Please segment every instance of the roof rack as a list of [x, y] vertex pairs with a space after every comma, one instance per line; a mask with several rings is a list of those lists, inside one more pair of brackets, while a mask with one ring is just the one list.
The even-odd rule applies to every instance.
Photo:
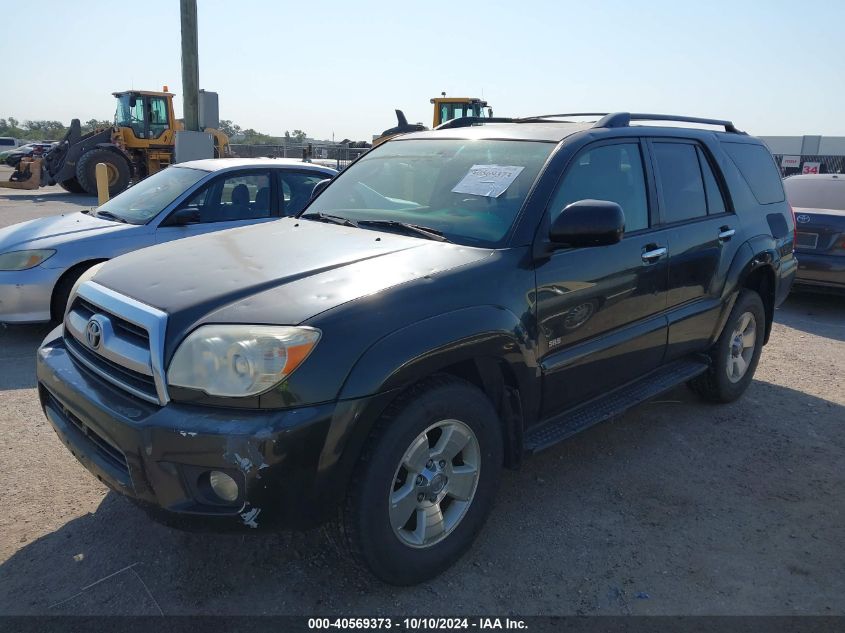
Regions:
[[727, 133], [741, 134], [746, 133], [736, 128], [732, 121], [675, 115], [619, 112], [613, 113], [583, 113], [548, 114], [517, 118], [501, 117], [462, 117], [445, 122], [435, 128], [439, 130], [464, 127], [489, 123], [533, 123], [550, 122], [569, 123], [569, 121], [554, 121], [552, 120], [568, 117], [594, 116], [601, 117], [592, 127], [597, 128], [610, 128], [629, 127], [632, 121], [656, 121], [679, 122], [722, 126]]
[[592, 127], [599, 128], [607, 128], [628, 127], [632, 121], [664, 121], [681, 122], [722, 126], [726, 132], [738, 134], [746, 134], [736, 128], [732, 121], [675, 115], [620, 112], [607, 114]]

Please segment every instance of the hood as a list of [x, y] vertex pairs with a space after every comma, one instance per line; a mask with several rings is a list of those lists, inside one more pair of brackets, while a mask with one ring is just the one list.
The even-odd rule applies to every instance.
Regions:
[[[120, 232], [138, 227], [136, 225], [124, 224], [96, 217], [80, 212], [76, 212], [57, 216], [47, 217], [24, 222], [0, 229], [0, 253], [29, 248], [48, 248], [72, 239], [96, 233], [109, 233]], [[31, 243], [38, 241], [37, 245]]]
[[137, 251], [107, 262], [93, 278], [97, 283], [168, 313], [168, 340], [199, 321], [298, 324], [319, 313], [354, 299], [373, 294], [395, 285], [424, 277], [487, 257], [491, 251], [370, 230], [292, 218], [284, 218], [277, 221], [190, 238]]

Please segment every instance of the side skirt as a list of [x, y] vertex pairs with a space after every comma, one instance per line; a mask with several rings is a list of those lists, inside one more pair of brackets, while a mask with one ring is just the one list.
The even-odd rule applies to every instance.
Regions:
[[529, 430], [525, 435], [524, 448], [527, 453], [539, 452], [592, 426], [623, 413], [627, 410], [707, 371], [709, 364], [703, 356], [678, 360], [657, 369], [639, 379], [555, 416]]

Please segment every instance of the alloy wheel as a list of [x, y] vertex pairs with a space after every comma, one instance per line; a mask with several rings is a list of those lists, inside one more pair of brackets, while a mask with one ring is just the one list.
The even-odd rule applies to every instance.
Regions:
[[448, 536], [463, 519], [474, 498], [480, 472], [480, 449], [478, 439], [471, 428], [459, 420], [449, 419], [437, 422], [416, 437], [405, 452], [396, 470], [389, 493], [389, 517], [394, 533], [406, 545], [418, 548], [430, 547]]
[[752, 312], [744, 312], [739, 318], [737, 327], [734, 331], [730, 340], [726, 370], [729, 380], [734, 383], [739, 382], [747, 372], [754, 354], [756, 343], [756, 320]]

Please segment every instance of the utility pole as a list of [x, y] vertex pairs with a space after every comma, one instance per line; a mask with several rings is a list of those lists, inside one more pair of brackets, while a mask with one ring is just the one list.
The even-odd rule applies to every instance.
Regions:
[[183, 112], [185, 129], [189, 131], [199, 131], [199, 85], [198, 50], [197, 0], [180, 0], [182, 64], [182, 78]]

